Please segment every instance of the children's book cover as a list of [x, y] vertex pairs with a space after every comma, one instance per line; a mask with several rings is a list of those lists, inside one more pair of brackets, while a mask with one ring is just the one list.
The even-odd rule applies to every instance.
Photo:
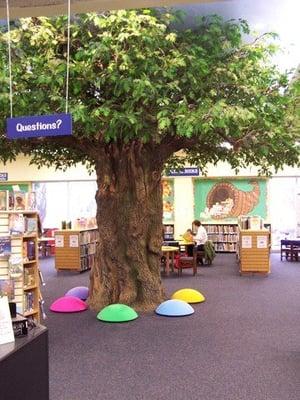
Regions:
[[14, 281], [11, 279], [0, 279], [0, 297], [3, 296], [7, 296], [9, 301], [14, 299]]
[[19, 191], [21, 192], [14, 192], [14, 209], [17, 210], [25, 210], [26, 206], [26, 194], [27, 193]]
[[10, 214], [9, 219], [9, 231], [11, 235], [23, 235], [24, 231], [24, 218], [23, 214]]
[[0, 259], [2, 258], [6, 258], [10, 256], [11, 252], [11, 241], [10, 237], [0, 237]]
[[0, 210], [3, 211], [8, 210], [8, 191], [6, 190], [0, 190]]

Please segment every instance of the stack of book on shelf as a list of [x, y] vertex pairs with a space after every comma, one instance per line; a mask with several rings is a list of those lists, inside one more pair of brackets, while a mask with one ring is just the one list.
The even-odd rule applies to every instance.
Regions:
[[31, 287], [36, 285], [35, 276], [35, 268], [33, 267], [28, 267], [28, 266], [24, 268], [24, 276], [23, 280], [24, 284], [24, 289]]
[[36, 256], [35, 251], [35, 241], [33, 240], [25, 240], [23, 243], [23, 261], [25, 262], [35, 260]]
[[35, 192], [12, 191], [4, 190], [0, 190], [0, 211], [21, 211], [25, 210], [30, 211], [34, 211], [37, 209], [36, 196]]
[[34, 310], [34, 302], [35, 298], [34, 297], [34, 293], [32, 292], [27, 292], [25, 293], [24, 294], [24, 313], [29, 312], [35, 311]]
[[99, 234], [98, 230], [94, 229], [96, 230], [85, 231], [81, 232], [80, 239], [80, 245], [89, 244], [90, 242], [94, 242], [98, 241]]
[[263, 219], [259, 216], [241, 216], [238, 218], [238, 222], [240, 229], [245, 230], [260, 230], [264, 228], [264, 223]]

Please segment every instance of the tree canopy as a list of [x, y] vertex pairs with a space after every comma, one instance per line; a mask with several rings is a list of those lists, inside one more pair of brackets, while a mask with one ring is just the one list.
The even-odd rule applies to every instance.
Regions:
[[[279, 72], [269, 60], [276, 49], [268, 41], [268, 34], [247, 43], [243, 43], [243, 35], [250, 33], [246, 21], [225, 21], [219, 16], [201, 17], [197, 26], [192, 29], [177, 29], [177, 15], [168, 9], [163, 12], [151, 9], [106, 12], [100, 15], [93, 14], [79, 15], [73, 18], [71, 28], [69, 107], [74, 119], [74, 136], [70, 138], [46, 138], [12, 141], [5, 140], [5, 120], [9, 112], [9, 93], [7, 51], [7, 33], [3, 30], [0, 35], [0, 156], [3, 161], [13, 159], [20, 152], [30, 155], [33, 161], [39, 165], [54, 165], [64, 168], [78, 162], [93, 166], [95, 162], [94, 152], [99, 144], [140, 142], [161, 145], [163, 159], [179, 163], [188, 160], [204, 169], [208, 162], [227, 160], [235, 167], [251, 164], [260, 166], [262, 172], [266, 172], [270, 165], [279, 168], [286, 164], [293, 165], [299, 161], [299, 150], [294, 137], [300, 134], [295, 127], [296, 110], [295, 91], [288, 90], [288, 76]], [[11, 30], [13, 94], [13, 116], [64, 112], [65, 104], [67, 29], [66, 17], [20, 19]], [[170, 155], [183, 148], [185, 156], [175, 160]]]

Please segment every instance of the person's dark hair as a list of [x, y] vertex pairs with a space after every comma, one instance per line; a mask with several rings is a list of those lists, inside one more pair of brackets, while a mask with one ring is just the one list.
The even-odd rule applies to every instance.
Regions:
[[199, 227], [201, 224], [202, 223], [198, 220], [194, 220], [192, 224]]

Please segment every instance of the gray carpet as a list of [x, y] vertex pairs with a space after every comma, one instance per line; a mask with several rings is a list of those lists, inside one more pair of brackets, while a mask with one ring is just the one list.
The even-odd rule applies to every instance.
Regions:
[[[122, 324], [105, 324], [95, 319], [96, 313], [89, 311], [76, 314], [58, 314], [47, 311], [48, 317], [45, 323], [49, 329], [50, 400], [162, 400], [298, 400], [300, 396], [300, 306], [300, 263], [280, 262], [278, 254], [272, 254], [272, 272], [268, 277], [254, 276], [239, 276], [234, 254], [217, 255], [213, 266], [199, 268], [197, 277], [193, 277], [190, 270], [184, 271], [181, 278], [171, 276], [163, 279], [168, 296], [180, 288], [189, 287], [200, 290], [206, 297], [206, 302], [194, 305], [195, 311], [194, 315], [182, 318], [168, 318], [150, 314], [142, 315], [134, 322]], [[62, 272], [56, 273], [53, 259], [43, 259], [41, 266], [47, 285], [43, 291], [48, 310], [52, 302], [74, 286], [88, 285], [89, 272], [81, 274]]]

